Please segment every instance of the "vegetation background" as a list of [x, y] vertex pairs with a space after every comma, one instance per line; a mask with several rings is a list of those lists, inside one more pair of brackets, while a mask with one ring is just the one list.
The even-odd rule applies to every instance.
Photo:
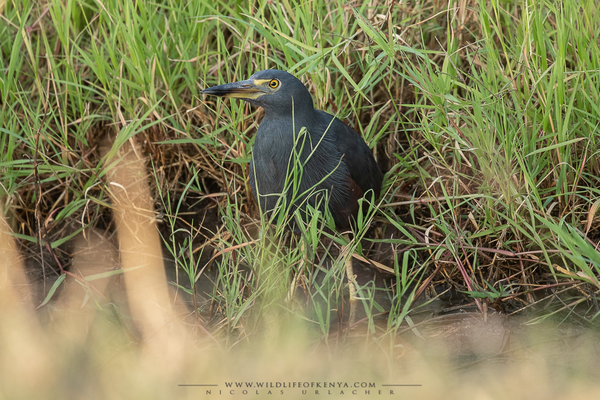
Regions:
[[[2, 212], [20, 247], [30, 281], [37, 282], [32, 296], [43, 321], [52, 321], [67, 272], [82, 279], [84, 305], [94, 308], [99, 301], [89, 283], [107, 277], [118, 280], [124, 269], [116, 268], [86, 276], [73, 269], [73, 240], [92, 231], [109, 239], [116, 250], [115, 187], [108, 172], [123, 149], [131, 145], [148, 168], [141, 178], [150, 185], [152, 199], [149, 211], [157, 222], [173, 289], [197, 311], [185, 320], [226, 350], [264, 335], [278, 321], [308, 321], [307, 336], [331, 349], [331, 333], [340, 327], [347, 288], [343, 272], [344, 261], [354, 252], [369, 260], [375, 278], [357, 283], [368, 339], [391, 355], [396, 342], [388, 338], [415, 326], [413, 320], [426, 301], [463, 292], [465, 300], [485, 315], [493, 309], [510, 314], [532, 311], [540, 318], [571, 316], [586, 326], [597, 326], [600, 265], [600, 191], [600, 6], [596, 0], [538, 1], [266, 1], [129, 2], [120, 0], [0, 1], [0, 195]], [[278, 219], [270, 229], [257, 211], [247, 184], [247, 163], [261, 112], [242, 102], [206, 99], [199, 93], [205, 87], [243, 79], [262, 68], [281, 68], [301, 78], [313, 95], [317, 107], [339, 116], [361, 133], [387, 177], [377, 212], [360, 219], [352, 240], [328, 230], [317, 217], [300, 237], [290, 237]], [[127, 326], [126, 310], [118, 308], [107, 317], [107, 325]]]

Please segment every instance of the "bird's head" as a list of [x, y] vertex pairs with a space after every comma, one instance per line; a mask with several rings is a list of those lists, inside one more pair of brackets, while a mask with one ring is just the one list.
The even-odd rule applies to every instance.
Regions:
[[267, 113], [289, 113], [292, 109], [292, 105], [295, 110], [313, 110], [313, 104], [311, 95], [301, 81], [287, 72], [275, 69], [270, 69], [257, 72], [248, 79], [243, 81], [234, 82], [208, 88], [202, 91], [203, 94], [215, 95], [222, 97], [239, 98], [257, 106], [263, 107]]

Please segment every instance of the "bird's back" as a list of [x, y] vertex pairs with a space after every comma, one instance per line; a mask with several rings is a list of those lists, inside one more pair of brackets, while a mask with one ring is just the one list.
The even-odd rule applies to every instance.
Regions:
[[[336, 117], [332, 123], [331, 129], [335, 134], [335, 141], [338, 152], [344, 156], [344, 161], [348, 168], [349, 174], [353, 180], [361, 189], [365, 193], [369, 190], [373, 190], [375, 196], [378, 196], [381, 190], [383, 175], [372, 154], [371, 150], [360, 135], [353, 129]], [[332, 118], [333, 116], [323, 111], [316, 110], [318, 112], [324, 114], [326, 119]]]
[[[300, 185], [290, 185], [286, 197], [288, 204], [292, 202], [304, 212], [305, 208], [304, 204], [307, 200], [313, 207], [319, 202], [323, 203], [326, 191], [329, 195], [329, 207], [337, 226], [346, 230], [349, 226], [349, 219], [356, 216], [358, 209], [358, 199], [371, 189], [376, 197], [381, 189], [382, 174], [374, 160], [368, 147], [359, 134], [338, 119], [323, 111], [314, 110], [297, 119], [273, 118], [267, 114], [261, 123], [256, 136], [250, 168], [250, 181], [253, 192], [263, 211], [272, 211], [285, 188], [286, 178], [295, 164], [296, 178]], [[322, 203], [320, 209], [325, 210]]]

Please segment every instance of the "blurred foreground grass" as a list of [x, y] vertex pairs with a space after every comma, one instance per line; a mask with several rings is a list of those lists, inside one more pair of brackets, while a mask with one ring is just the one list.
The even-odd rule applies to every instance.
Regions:
[[[543, 317], [573, 318], [586, 326], [597, 326], [600, 261], [599, 244], [600, 7], [596, 1], [486, 2], [482, 1], [344, 2], [329, 1], [165, 2], [90, 1], [36, 2], [21, 0], [0, 3], [0, 204], [15, 246], [0, 242], [5, 269], [15, 265], [15, 251], [21, 254], [26, 277], [4, 279], [3, 294], [10, 283], [35, 289], [3, 300], [1, 346], [22, 362], [3, 361], [1, 366], [16, 388], [39, 375], [40, 382], [28, 398], [39, 398], [47, 383], [81, 365], [97, 365], [76, 372], [93, 378], [107, 391], [111, 383], [134, 379], [132, 393], [147, 390], [147, 397], [166, 397], [147, 381], [169, 387], [179, 378], [221, 372], [220, 353], [256, 347], [258, 367], [278, 372], [272, 361], [280, 339], [299, 353], [300, 376], [320, 364], [300, 348], [327, 349], [327, 365], [337, 360], [361, 376], [397, 376], [394, 335], [411, 327], [425, 300], [437, 298], [448, 290], [466, 293], [485, 316], [494, 309], [508, 314], [532, 310]], [[317, 107], [336, 114], [361, 133], [388, 175], [379, 210], [357, 227], [353, 241], [327, 231], [316, 218], [300, 237], [288, 237], [281, 225], [266, 229], [250, 196], [246, 175], [253, 134], [262, 114], [241, 102], [205, 102], [199, 92], [206, 86], [241, 79], [264, 67], [288, 70], [307, 83]], [[364, 312], [365, 347], [382, 349], [376, 362], [349, 361], [335, 351], [343, 343], [344, 260], [354, 252], [378, 263], [385, 285], [363, 280], [357, 288]], [[110, 259], [87, 271], [76, 263], [80, 238], [107, 242]], [[128, 185], [111, 176], [124, 147], [132, 145], [145, 165]], [[151, 198], [126, 211], [142, 225], [119, 226], [119, 206], [130, 200], [130, 183], [144, 181]], [[164, 275], [145, 276], [165, 258], [171, 289], [149, 290], [166, 282]], [[154, 253], [161, 245], [141, 236], [158, 230], [165, 253]], [[144, 366], [121, 381], [116, 374]], [[280, 323], [306, 336], [292, 336]], [[103, 366], [118, 363], [113, 376]], [[64, 379], [78, 389], [77, 379]], [[117, 300], [127, 291], [128, 303]], [[136, 306], [136, 291], [144, 294]], [[55, 363], [65, 363], [51, 374]]]

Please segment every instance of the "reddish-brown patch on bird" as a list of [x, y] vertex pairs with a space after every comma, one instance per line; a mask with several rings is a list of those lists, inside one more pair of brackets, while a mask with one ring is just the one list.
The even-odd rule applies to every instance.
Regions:
[[358, 200], [364, 196], [364, 192], [358, 184], [350, 177], [348, 177], [349, 190], [347, 198], [344, 207], [336, 210], [340, 217], [336, 221], [339, 228], [344, 229], [348, 229], [350, 226], [350, 220], [355, 217], [358, 213], [359, 207]]

